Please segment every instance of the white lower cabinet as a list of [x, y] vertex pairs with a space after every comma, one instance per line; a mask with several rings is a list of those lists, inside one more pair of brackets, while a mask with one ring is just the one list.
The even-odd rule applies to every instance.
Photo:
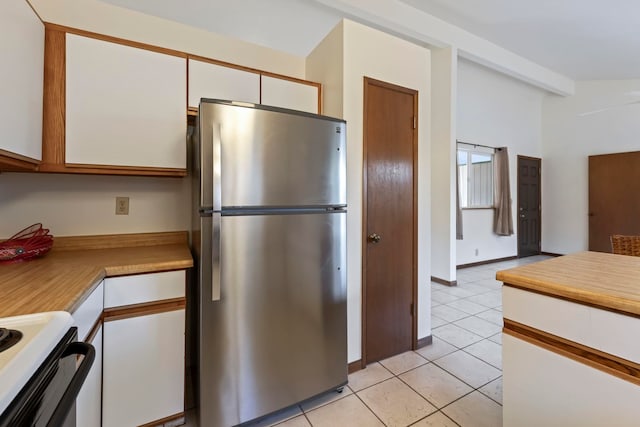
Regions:
[[77, 397], [76, 404], [76, 422], [77, 426], [88, 427], [101, 427], [101, 421], [102, 375], [103, 333], [103, 329], [101, 325], [93, 339], [88, 342], [94, 346], [95, 350], [95, 360], [86, 378], [82, 388]]
[[152, 314], [146, 314], [115, 320], [104, 320], [104, 335], [102, 417], [104, 427], [136, 426], [149, 423], [184, 412], [184, 387], [185, 309]]
[[78, 427], [130, 427], [149, 424], [159, 425], [184, 415], [185, 327], [185, 270], [174, 271], [107, 278], [95, 288], [82, 304], [72, 313], [74, 324], [78, 329], [78, 340], [88, 342], [94, 346], [96, 354], [94, 362], [76, 401], [76, 418]]
[[161, 424], [168, 419], [182, 416], [184, 411], [185, 327], [185, 311], [184, 306], [186, 274], [184, 270], [106, 278], [104, 286], [104, 340], [103, 379], [103, 426], [133, 426], [151, 424]]

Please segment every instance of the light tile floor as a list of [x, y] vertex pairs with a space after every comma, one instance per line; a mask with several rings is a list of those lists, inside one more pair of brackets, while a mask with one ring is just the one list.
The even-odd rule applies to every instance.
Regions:
[[543, 260], [545, 255], [526, 258], [496, 263], [459, 270], [457, 275], [458, 287], [449, 287], [432, 282], [432, 345], [368, 365], [365, 369], [349, 375], [349, 382], [342, 393], [332, 392], [299, 406], [294, 406], [250, 426], [263, 427], [276, 425], [280, 427], [404, 426], [437, 427], [502, 427], [502, 308], [501, 283], [495, 280], [496, 271]]

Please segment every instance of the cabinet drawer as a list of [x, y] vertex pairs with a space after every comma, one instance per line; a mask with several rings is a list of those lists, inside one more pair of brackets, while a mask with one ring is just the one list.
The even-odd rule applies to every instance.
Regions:
[[104, 307], [109, 308], [150, 302], [176, 298], [180, 298], [185, 296], [185, 270], [174, 271], [107, 278], [105, 280], [105, 286]]
[[104, 293], [104, 280], [98, 286], [80, 306], [72, 313], [73, 321], [73, 325], [77, 327], [78, 340], [83, 341], [85, 340], [93, 327], [101, 316], [103, 309]]

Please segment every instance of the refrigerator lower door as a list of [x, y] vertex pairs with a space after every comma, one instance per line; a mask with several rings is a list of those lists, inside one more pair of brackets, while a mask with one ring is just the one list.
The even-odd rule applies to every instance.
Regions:
[[231, 426], [252, 420], [345, 384], [347, 379], [345, 212], [329, 213], [222, 217], [220, 266], [221, 284], [219, 301], [212, 301], [205, 285], [201, 290], [200, 393], [200, 426]]

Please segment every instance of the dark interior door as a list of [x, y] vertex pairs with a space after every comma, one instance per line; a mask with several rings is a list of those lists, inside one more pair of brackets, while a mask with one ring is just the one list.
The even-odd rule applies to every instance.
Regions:
[[593, 156], [589, 156], [589, 251], [611, 252], [610, 236], [614, 234], [633, 235], [640, 235], [640, 152], [628, 152]]
[[523, 257], [535, 255], [539, 254], [541, 250], [541, 159], [522, 156], [518, 156], [518, 256]]
[[415, 262], [415, 152], [416, 133], [414, 119], [417, 107], [417, 92], [370, 79], [365, 79], [365, 130], [365, 184], [364, 249], [364, 286], [363, 363], [370, 363], [412, 349], [414, 337], [414, 322], [412, 308], [414, 300]]

